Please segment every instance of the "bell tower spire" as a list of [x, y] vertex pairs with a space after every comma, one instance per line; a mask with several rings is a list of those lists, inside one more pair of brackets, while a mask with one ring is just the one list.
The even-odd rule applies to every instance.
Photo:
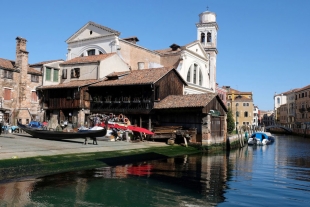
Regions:
[[199, 14], [199, 23], [196, 23], [197, 31], [197, 40], [200, 42], [206, 53], [208, 58], [208, 62], [207, 69], [208, 70], [210, 87], [212, 89], [215, 91], [216, 85], [216, 62], [218, 50], [217, 49], [217, 33], [219, 28], [218, 27], [216, 20], [216, 14], [213, 12], [208, 11], [208, 7], [207, 6], [207, 11], [203, 12], [204, 13]]

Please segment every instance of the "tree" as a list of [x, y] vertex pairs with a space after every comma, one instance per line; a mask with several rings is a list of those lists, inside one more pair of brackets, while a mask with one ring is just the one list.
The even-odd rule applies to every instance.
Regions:
[[234, 131], [235, 127], [235, 121], [233, 117], [233, 114], [231, 108], [228, 108], [227, 117], [227, 133], [230, 134]]

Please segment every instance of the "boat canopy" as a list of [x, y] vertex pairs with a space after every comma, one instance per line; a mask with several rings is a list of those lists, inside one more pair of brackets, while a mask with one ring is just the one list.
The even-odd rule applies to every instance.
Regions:
[[258, 133], [253, 133], [251, 137], [254, 138], [256, 138], [260, 140], [261, 141], [264, 139], [270, 140], [268, 139], [268, 135], [264, 133], [260, 132]]

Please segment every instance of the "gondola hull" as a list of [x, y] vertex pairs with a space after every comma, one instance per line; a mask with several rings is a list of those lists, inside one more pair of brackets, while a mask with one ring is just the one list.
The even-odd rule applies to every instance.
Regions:
[[37, 129], [29, 127], [18, 122], [17, 123], [18, 127], [22, 130], [36, 138], [45, 139], [58, 140], [67, 139], [86, 138], [94, 138], [98, 137], [105, 136], [107, 131], [106, 128], [105, 128], [101, 130], [86, 130], [75, 132], [52, 131], [46, 130]]

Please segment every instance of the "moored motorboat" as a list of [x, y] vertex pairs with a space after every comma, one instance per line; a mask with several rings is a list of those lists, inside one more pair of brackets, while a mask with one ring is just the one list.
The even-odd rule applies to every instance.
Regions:
[[69, 139], [84, 138], [86, 142], [87, 138], [90, 138], [96, 141], [96, 137], [98, 137], [105, 136], [107, 131], [105, 127], [99, 130], [81, 130], [74, 132], [73, 132], [53, 131], [33, 128], [22, 124], [17, 121], [17, 124], [20, 129], [26, 132], [34, 137], [42, 139], [56, 140]]
[[251, 136], [248, 140], [248, 145], [266, 145], [270, 144], [274, 142], [274, 137], [271, 136], [271, 133], [269, 136], [267, 133], [263, 132], [256, 132], [251, 135]]

